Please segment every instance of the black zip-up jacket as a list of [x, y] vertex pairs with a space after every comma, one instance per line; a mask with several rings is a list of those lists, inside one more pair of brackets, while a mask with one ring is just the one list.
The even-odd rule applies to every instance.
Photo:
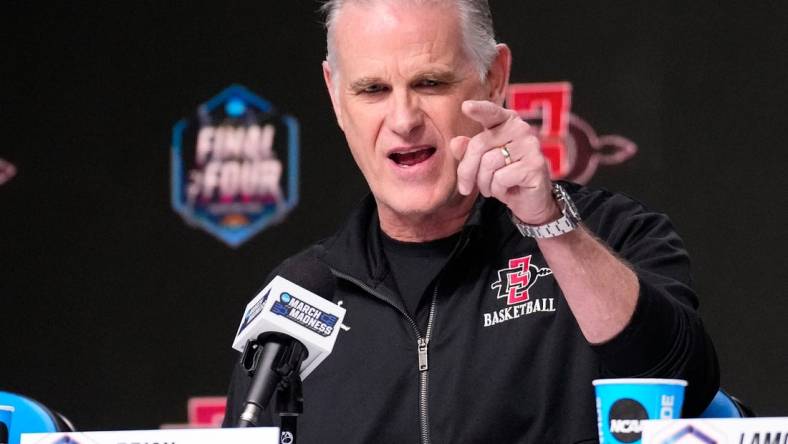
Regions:
[[[689, 262], [681, 241], [666, 217], [625, 196], [564, 183], [588, 228], [631, 266], [639, 278], [640, 294], [632, 320], [620, 334], [602, 345], [590, 345], [581, 333], [557, 283], [533, 239], [522, 237], [512, 224], [507, 209], [495, 199], [479, 199], [448, 262], [435, 279], [415, 320], [411, 319], [394, 289], [381, 244], [375, 201], [370, 196], [337, 234], [297, 255], [315, 255], [329, 265], [339, 282], [335, 298], [348, 310], [343, 324], [351, 329], [340, 332], [333, 352], [304, 382], [304, 412], [298, 423], [299, 443], [487, 443], [594, 443], [598, 437], [592, 380], [601, 377], [655, 377], [688, 379], [683, 416], [699, 415], [717, 391], [719, 378], [716, 354], [697, 313], [698, 300], [690, 286]], [[237, 367], [230, 386], [226, 425], [235, 425], [250, 378]], [[269, 411], [265, 416], [269, 425], [280, 424]]]

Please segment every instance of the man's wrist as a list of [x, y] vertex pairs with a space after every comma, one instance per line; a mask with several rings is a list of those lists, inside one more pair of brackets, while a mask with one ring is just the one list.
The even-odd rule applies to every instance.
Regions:
[[516, 220], [521, 224], [532, 226], [538, 226], [548, 224], [556, 221], [561, 218], [563, 214], [557, 202], [553, 199], [551, 200], [548, 208], [538, 214], [527, 219], [521, 219], [513, 212], [511, 212], [513, 221]]
[[559, 236], [572, 231], [577, 227], [581, 220], [579, 213], [567, 192], [559, 184], [554, 184], [552, 192], [555, 199], [556, 207], [561, 210], [548, 222], [541, 224], [527, 224], [522, 221], [515, 215], [511, 214], [512, 221], [518, 230], [523, 236], [535, 238], [549, 238]]

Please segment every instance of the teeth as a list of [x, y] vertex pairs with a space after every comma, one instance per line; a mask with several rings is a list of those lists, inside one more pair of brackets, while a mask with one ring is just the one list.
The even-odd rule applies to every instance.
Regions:
[[434, 154], [436, 150], [434, 147], [428, 147], [424, 148], [420, 148], [398, 152], [394, 152], [389, 155], [389, 158], [401, 166], [411, 166], [423, 162]]
[[409, 154], [429, 149], [433, 147], [423, 147], [421, 148], [416, 148], [408, 150], [402, 151], [396, 151], [391, 153], [390, 155], [400, 155]]

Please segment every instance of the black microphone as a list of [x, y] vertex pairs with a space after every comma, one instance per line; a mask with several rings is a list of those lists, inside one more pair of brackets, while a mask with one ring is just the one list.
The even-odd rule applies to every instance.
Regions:
[[241, 364], [252, 378], [238, 423], [239, 428], [258, 426], [260, 413], [267, 407], [275, 391], [284, 393], [278, 404], [280, 414], [297, 416], [301, 411], [301, 378], [305, 377], [332, 351], [345, 310], [331, 302], [337, 281], [326, 264], [311, 255], [283, 263], [276, 277], [248, 304], [233, 346], [242, 352]]

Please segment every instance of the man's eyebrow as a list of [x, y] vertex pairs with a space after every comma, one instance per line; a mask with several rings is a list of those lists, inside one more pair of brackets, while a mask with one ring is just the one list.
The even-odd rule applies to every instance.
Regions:
[[426, 70], [417, 73], [414, 77], [416, 79], [429, 79], [443, 82], [448, 83], [452, 83], [456, 82], [460, 80], [454, 71], [446, 70]]

